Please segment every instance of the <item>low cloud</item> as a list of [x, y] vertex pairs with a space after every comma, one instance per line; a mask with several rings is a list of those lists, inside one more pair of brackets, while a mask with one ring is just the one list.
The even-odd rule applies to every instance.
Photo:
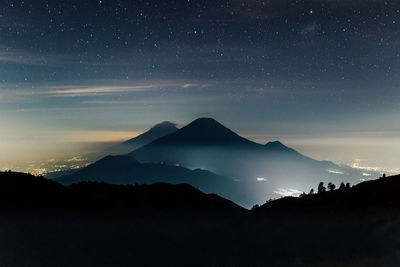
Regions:
[[294, 197], [298, 196], [304, 192], [294, 189], [290, 189], [280, 188], [273, 192], [281, 196], [286, 197]]
[[73, 157], [69, 159], [65, 160], [68, 162], [79, 162], [86, 161], [87, 159], [80, 156], [76, 156], [74, 157]]
[[342, 175], [345, 173], [338, 171], [332, 170], [328, 170], [328, 172], [334, 174], [338, 174]]

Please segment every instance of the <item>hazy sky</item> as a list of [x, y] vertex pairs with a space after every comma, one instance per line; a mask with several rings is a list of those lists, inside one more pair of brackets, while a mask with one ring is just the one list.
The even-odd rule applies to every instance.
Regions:
[[73, 157], [89, 149], [87, 143], [116, 141], [131, 137], [161, 121], [168, 120], [184, 124], [198, 117], [213, 117], [245, 136], [261, 142], [279, 138], [309, 156], [352, 164], [357, 158], [370, 166], [394, 168], [400, 165], [400, 119], [399, 115], [400, 107], [400, 2], [377, 0], [301, 0], [195, 1], [136, 1], [108, 0], [86, 1], [62, 0], [42, 1], [36, 0], [14, 1], [2, 0], [0, 7], [0, 168], [17, 166], [21, 162], [32, 162], [32, 166], [46, 159], [51, 161], [55, 157]]

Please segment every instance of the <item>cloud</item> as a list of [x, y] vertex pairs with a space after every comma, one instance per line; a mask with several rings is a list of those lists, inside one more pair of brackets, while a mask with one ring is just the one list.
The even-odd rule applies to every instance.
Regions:
[[[28, 97], [31, 99], [35, 96], [69, 97], [88, 96], [99, 96], [120, 95], [127, 93], [158, 91], [165, 91], [169, 89], [175, 89], [205, 88], [209, 86], [208, 84], [193, 83], [186, 81], [177, 81], [165, 80], [150, 82], [138, 82], [133, 84], [129, 84], [125, 81], [107, 80], [97, 80], [93, 81], [85, 82], [81, 85], [56, 85], [52, 86], [28, 85], [24, 86], [6, 85], [0, 85], [0, 94], [4, 102], [6, 99], [10, 100], [16, 97]], [[103, 83], [106, 85], [84, 85], [91, 83], [96, 84]], [[88, 101], [84, 103], [97, 103]], [[106, 103], [110, 103], [109, 99]]]
[[69, 159], [65, 160], [68, 162], [79, 162], [86, 161], [87, 159], [80, 156], [76, 156], [74, 157], [73, 157]]
[[58, 96], [85, 96], [102, 95], [106, 95], [120, 93], [136, 92], [140, 92], [160, 88], [160, 86], [156, 85], [140, 85], [136, 86], [102, 86], [88, 87], [68, 89], [63, 89], [48, 91], [47, 93], [51, 95]]
[[10, 47], [1, 46], [0, 44], [0, 62], [21, 64], [32, 65], [47, 65], [48, 61], [45, 57], [36, 55], [22, 50], [9, 48]]
[[183, 85], [182, 84], [182, 88], [183, 88], [187, 89], [186, 88], [196, 87], [205, 88], [209, 86], [206, 84], [200, 84], [188, 83]]
[[328, 171], [329, 173], [338, 174], [339, 174], [343, 175], [344, 173], [339, 171], [329, 170]]
[[304, 192], [294, 189], [290, 189], [280, 188], [273, 192], [281, 196], [287, 197], [292, 196], [292, 197], [297, 196], [298, 196]]
[[[51, 90], [43, 91], [43, 93], [54, 96], [68, 97], [81, 96], [100, 96], [118, 94], [137, 92], [161, 91], [170, 88], [181, 88], [185, 89], [194, 88], [205, 88], [209, 86], [208, 84], [191, 83], [184, 81], [170, 81], [156, 81], [151, 83], [147, 83], [132, 85], [115, 85], [93, 86], [76, 86], [50, 87]], [[126, 84], [126, 81], [122, 82]]]

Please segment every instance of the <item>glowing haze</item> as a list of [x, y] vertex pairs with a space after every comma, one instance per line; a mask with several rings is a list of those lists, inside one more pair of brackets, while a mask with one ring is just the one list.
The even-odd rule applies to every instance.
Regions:
[[87, 163], [84, 155], [98, 150], [106, 144], [128, 139], [146, 130], [156, 123], [167, 120], [183, 125], [199, 117], [213, 117], [243, 136], [262, 143], [277, 139], [307, 155], [359, 167], [375, 167], [395, 171], [400, 165], [400, 120], [398, 115], [400, 110], [400, 61], [399, 42], [400, 4], [395, 1], [349, 1], [345, 0], [273, 1], [73, 1], [18, 1], [7, 0], [0, 2], [0, 167], [40, 172], [51, 165], [58, 169], [70, 162], [76, 167]]

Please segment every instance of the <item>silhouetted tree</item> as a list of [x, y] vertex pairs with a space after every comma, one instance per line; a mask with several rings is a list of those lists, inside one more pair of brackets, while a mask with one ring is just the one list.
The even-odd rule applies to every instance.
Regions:
[[311, 195], [315, 193], [313, 188], [311, 189], [309, 194]]
[[339, 190], [343, 190], [347, 188], [346, 187], [344, 183], [345, 182], [341, 182], [339, 189]]
[[325, 187], [323, 182], [321, 182], [318, 187], [318, 193], [321, 193], [326, 191], [326, 187]]
[[253, 210], [258, 209], [260, 206], [257, 204], [256, 204], [250, 209]]
[[383, 172], [382, 178], [386, 178], [386, 174], [384, 173]]
[[350, 189], [351, 188], [350, 183], [346, 183], [346, 189]]
[[335, 184], [334, 184], [330, 182], [328, 184], [328, 188], [330, 191], [334, 191], [336, 187]]
[[303, 193], [299, 195], [300, 198], [305, 197], [307, 195], [304, 191]]

